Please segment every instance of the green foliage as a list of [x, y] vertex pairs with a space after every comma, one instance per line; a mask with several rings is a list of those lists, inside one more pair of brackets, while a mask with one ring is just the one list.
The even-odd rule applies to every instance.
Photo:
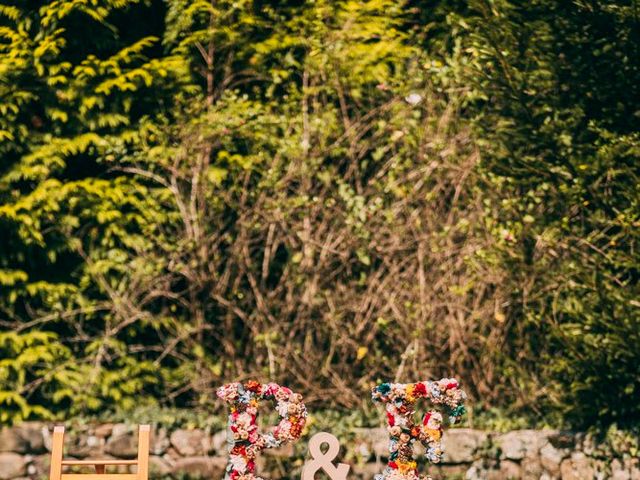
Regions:
[[[144, 237], [150, 234], [141, 207], [149, 213], [155, 208], [145, 198], [144, 188], [135, 180], [112, 170], [105, 155], [115, 143], [134, 150], [139, 141], [139, 128], [167, 109], [169, 96], [189, 80], [187, 64], [179, 55], [156, 56], [159, 37], [137, 22], [140, 16], [148, 16], [161, 5], [127, 1], [108, 2], [54, 1], [30, 5], [2, 6], [0, 109], [0, 153], [3, 159], [0, 174], [0, 222], [3, 227], [0, 262], [2, 293], [0, 305], [6, 327], [17, 326], [15, 333], [4, 333], [2, 400], [3, 422], [35, 416], [50, 417], [61, 411], [93, 411], [113, 404], [132, 407], [142, 386], [157, 383], [156, 369], [149, 361], [129, 355], [129, 346], [121, 340], [99, 336], [112, 329], [102, 297], [97, 292], [118, 289], [107, 277], [117, 268], [120, 252], [144, 249]], [[122, 34], [138, 23], [135, 35]]]
[[[49, 373], [48, 366], [68, 359], [70, 352], [56, 341], [56, 335], [49, 332], [34, 331], [22, 335], [12, 332], [4, 332], [0, 334], [0, 390], [0, 404], [2, 408], [0, 415], [0, 419], [2, 423], [30, 418], [35, 416], [47, 418], [51, 413], [40, 405], [30, 405], [22, 392], [37, 388], [37, 384]], [[29, 373], [35, 373], [36, 379], [29, 378]]]
[[640, 83], [638, 16], [632, 1], [599, 2], [390, 0], [290, 2], [260, 1], [58, 0], [0, 4], [0, 423], [77, 414], [151, 412], [160, 407], [211, 407], [216, 384], [249, 376], [292, 384], [320, 407], [361, 407], [372, 383], [456, 374], [475, 400], [478, 422], [504, 427], [503, 412], [528, 416], [534, 423], [621, 424], [638, 422], [640, 328], [638, 275]]
[[466, 48], [471, 60], [467, 78], [473, 84], [472, 103], [483, 152], [487, 179], [500, 190], [488, 215], [498, 242], [499, 265], [510, 272], [512, 333], [507, 358], [513, 365], [514, 378], [531, 378], [542, 402], [559, 406], [572, 421], [583, 425], [612, 422], [637, 422], [640, 412], [634, 399], [640, 390], [640, 314], [636, 299], [640, 292], [638, 272], [639, 192], [640, 111], [638, 105], [640, 78], [640, 63], [636, 48], [639, 38], [637, 11], [631, 3], [563, 2], [540, 1], [527, 4], [475, 1], [475, 15], [467, 19], [469, 35]]

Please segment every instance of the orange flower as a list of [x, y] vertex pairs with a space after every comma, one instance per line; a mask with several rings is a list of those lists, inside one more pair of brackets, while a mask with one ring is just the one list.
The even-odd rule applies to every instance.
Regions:
[[249, 380], [244, 385], [247, 390], [260, 394], [262, 385], [258, 382], [254, 380]]

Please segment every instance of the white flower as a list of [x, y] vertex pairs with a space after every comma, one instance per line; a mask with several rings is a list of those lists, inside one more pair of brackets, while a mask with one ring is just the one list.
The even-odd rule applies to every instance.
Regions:
[[282, 417], [286, 417], [288, 414], [288, 410], [289, 404], [290, 403], [281, 401], [277, 403], [277, 407], [276, 407], [278, 414]]
[[404, 427], [408, 426], [408, 419], [407, 417], [402, 415], [399, 415], [395, 417], [395, 425], [400, 427]]
[[248, 427], [251, 424], [252, 416], [246, 412], [243, 412], [238, 416], [236, 421], [238, 426]]
[[415, 92], [414, 92], [405, 97], [405, 101], [411, 105], [414, 106], [418, 105], [422, 100], [424, 98], [419, 94]]
[[443, 419], [441, 413], [437, 412], [432, 412], [432, 413], [426, 425], [427, 428], [435, 430], [440, 428]]
[[229, 461], [233, 468], [235, 470], [241, 473], [244, 473], [246, 469], [247, 463], [244, 457], [240, 455], [230, 455]]

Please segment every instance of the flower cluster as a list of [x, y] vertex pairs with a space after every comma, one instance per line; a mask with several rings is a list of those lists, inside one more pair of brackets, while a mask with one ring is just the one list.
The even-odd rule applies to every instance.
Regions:
[[372, 388], [372, 400], [386, 404], [388, 430], [390, 437], [390, 452], [388, 465], [382, 474], [376, 475], [375, 480], [420, 480], [413, 454], [413, 444], [417, 439], [425, 446], [427, 459], [434, 463], [439, 462], [442, 456], [441, 444], [443, 417], [439, 411], [430, 410], [423, 416], [422, 425], [414, 425], [415, 402], [422, 397], [428, 400], [434, 405], [439, 406], [449, 415], [450, 422], [454, 423], [464, 412], [465, 392], [459, 388], [458, 381], [446, 378], [438, 381], [430, 381], [407, 384], [384, 383]]
[[[233, 480], [261, 480], [255, 473], [255, 460], [259, 452], [266, 448], [276, 448], [288, 442], [295, 441], [301, 436], [306, 420], [307, 412], [301, 395], [293, 392], [288, 388], [274, 383], [262, 384], [255, 381], [249, 381], [245, 383], [233, 383], [224, 385], [217, 390], [217, 396], [231, 405], [231, 411], [229, 417], [229, 428], [232, 439], [229, 450], [229, 460], [226, 478]], [[260, 433], [257, 425], [258, 407], [260, 400], [275, 400], [277, 412], [281, 418], [280, 423], [267, 433]]]

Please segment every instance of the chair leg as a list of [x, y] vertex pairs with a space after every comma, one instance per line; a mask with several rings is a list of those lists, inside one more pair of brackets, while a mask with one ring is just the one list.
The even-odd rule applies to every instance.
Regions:
[[49, 480], [60, 480], [62, 472], [62, 463], [64, 440], [64, 426], [55, 426], [53, 432], [52, 445], [51, 458], [50, 473]]
[[138, 480], [148, 480], [149, 472], [149, 461], [150, 439], [150, 425], [140, 425], [139, 428], [138, 449], [137, 469], [137, 476]]

